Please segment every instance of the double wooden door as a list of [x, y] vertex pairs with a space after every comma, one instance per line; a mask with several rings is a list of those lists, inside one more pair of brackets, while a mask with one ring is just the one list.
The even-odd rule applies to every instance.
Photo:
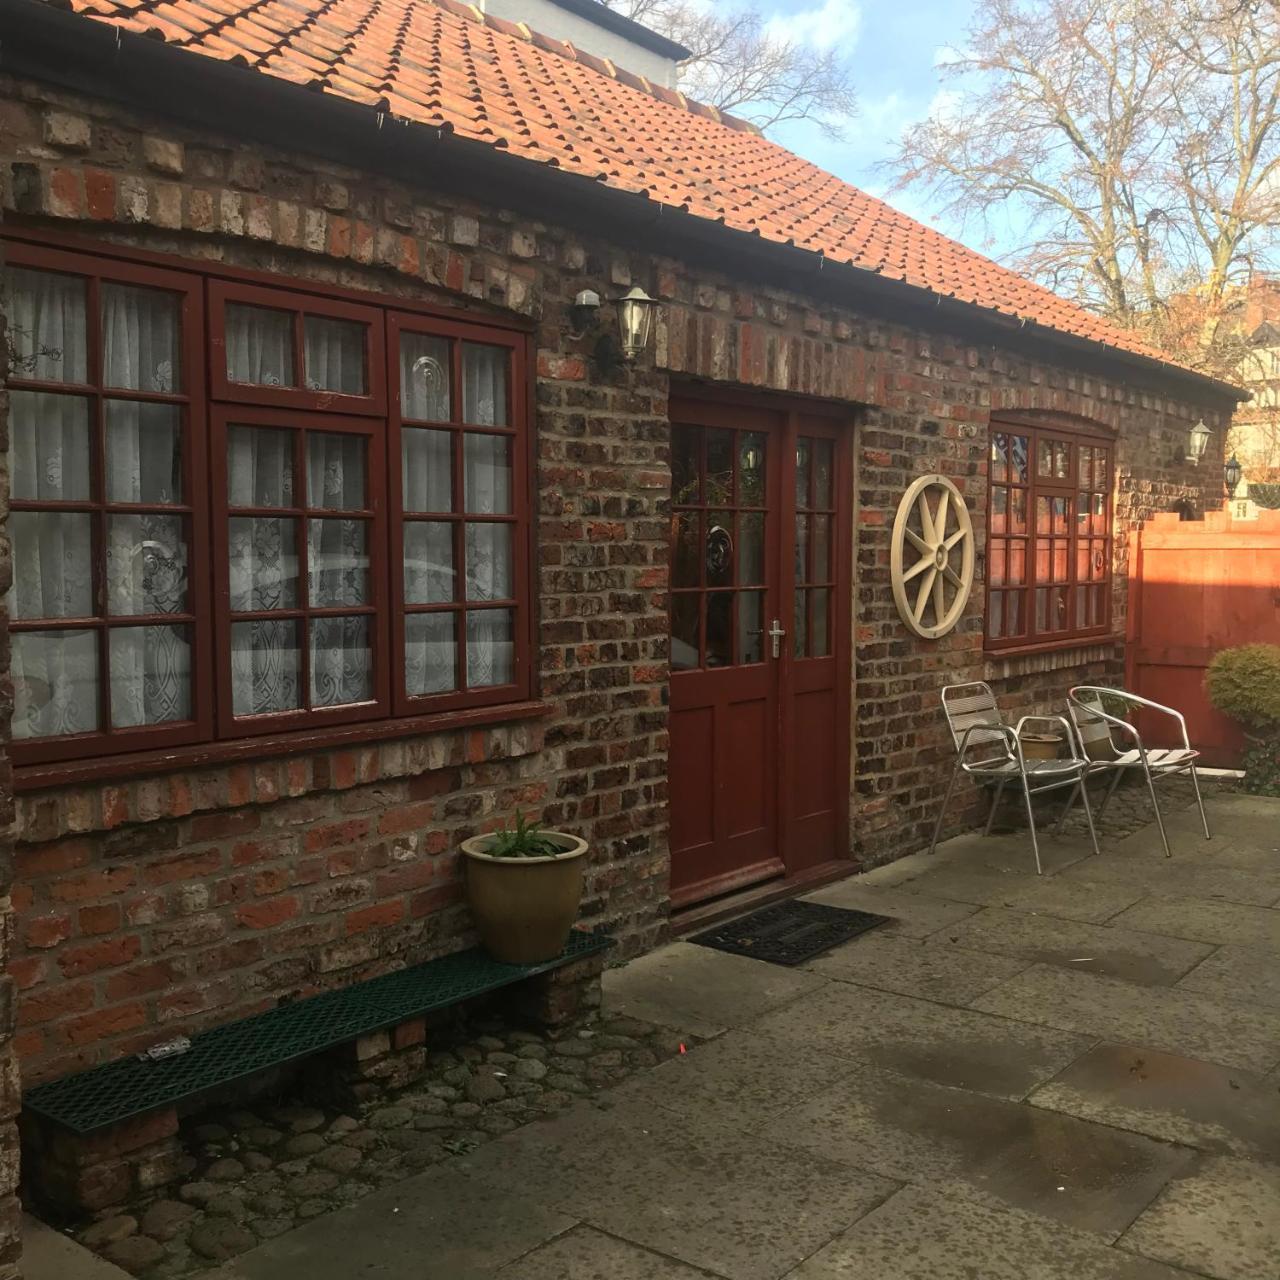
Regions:
[[671, 704], [669, 769], [672, 903], [678, 908], [776, 877], [795, 875], [847, 855], [849, 656], [849, 499], [847, 419], [750, 402], [689, 397], [671, 402]]

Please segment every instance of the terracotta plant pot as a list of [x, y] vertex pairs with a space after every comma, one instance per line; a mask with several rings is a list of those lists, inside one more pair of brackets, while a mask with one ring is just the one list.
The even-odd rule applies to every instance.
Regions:
[[484, 947], [498, 961], [514, 964], [534, 964], [551, 960], [562, 952], [579, 909], [583, 883], [583, 858], [589, 845], [577, 836], [544, 830], [540, 834], [562, 846], [566, 852], [550, 857], [493, 857], [485, 851], [493, 837], [486, 835], [465, 839], [461, 847], [466, 859], [466, 881], [469, 904]]
[[1021, 736], [1021, 743], [1023, 758], [1028, 761], [1041, 761], [1058, 759], [1063, 743], [1062, 736], [1054, 734], [1038, 734], [1026, 733]]

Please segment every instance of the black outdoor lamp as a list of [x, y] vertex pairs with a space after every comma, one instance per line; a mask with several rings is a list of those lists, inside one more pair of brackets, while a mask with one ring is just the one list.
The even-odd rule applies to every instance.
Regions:
[[1242, 476], [1242, 468], [1234, 453], [1224, 466], [1224, 479], [1228, 498], [1233, 499]]

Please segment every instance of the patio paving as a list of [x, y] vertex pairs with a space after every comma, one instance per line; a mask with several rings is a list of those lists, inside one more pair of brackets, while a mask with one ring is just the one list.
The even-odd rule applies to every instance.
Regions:
[[448, 1280], [905, 1280], [1263, 1280], [1280, 1274], [1280, 905], [1280, 802], [1219, 795], [1209, 802], [1217, 837], [1207, 844], [1189, 819], [1172, 818], [1175, 857], [1165, 860], [1150, 828], [1107, 838], [1097, 859], [1077, 834], [1047, 840], [1046, 877], [1036, 879], [1025, 837], [973, 835], [809, 895], [815, 900], [882, 911], [898, 921], [792, 971], [680, 942], [607, 975], [607, 1007], [711, 1039], [603, 1096], [521, 1129], [261, 1246], [216, 1272], [220, 1280], [323, 1280], [425, 1274]]

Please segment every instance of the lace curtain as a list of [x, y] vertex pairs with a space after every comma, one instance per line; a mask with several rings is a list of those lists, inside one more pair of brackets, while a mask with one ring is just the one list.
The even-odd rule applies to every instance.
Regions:
[[[90, 731], [100, 727], [99, 651], [95, 632], [85, 628], [13, 633], [14, 736], [20, 738]], [[14, 620], [46, 620], [95, 616], [92, 571], [95, 555], [89, 512], [18, 511], [12, 514], [13, 580], [7, 603]], [[88, 501], [91, 497], [89, 400], [55, 392], [14, 391], [11, 398], [10, 461], [14, 499], [38, 501]], [[157, 512], [107, 515], [104, 530], [106, 612], [110, 618], [181, 613], [187, 609], [187, 549], [185, 517]], [[9, 272], [6, 287], [16, 367], [22, 377], [84, 385], [99, 372], [88, 368], [86, 298], [83, 280], [20, 268]], [[158, 723], [190, 717], [190, 633], [186, 624], [111, 627], [107, 655], [112, 724], [118, 728]], [[182, 422], [178, 406], [115, 399], [104, 402], [106, 494], [109, 501], [160, 506], [182, 501]], [[180, 378], [178, 315], [171, 294], [105, 283], [101, 288], [102, 384], [111, 388], [168, 392]]]

